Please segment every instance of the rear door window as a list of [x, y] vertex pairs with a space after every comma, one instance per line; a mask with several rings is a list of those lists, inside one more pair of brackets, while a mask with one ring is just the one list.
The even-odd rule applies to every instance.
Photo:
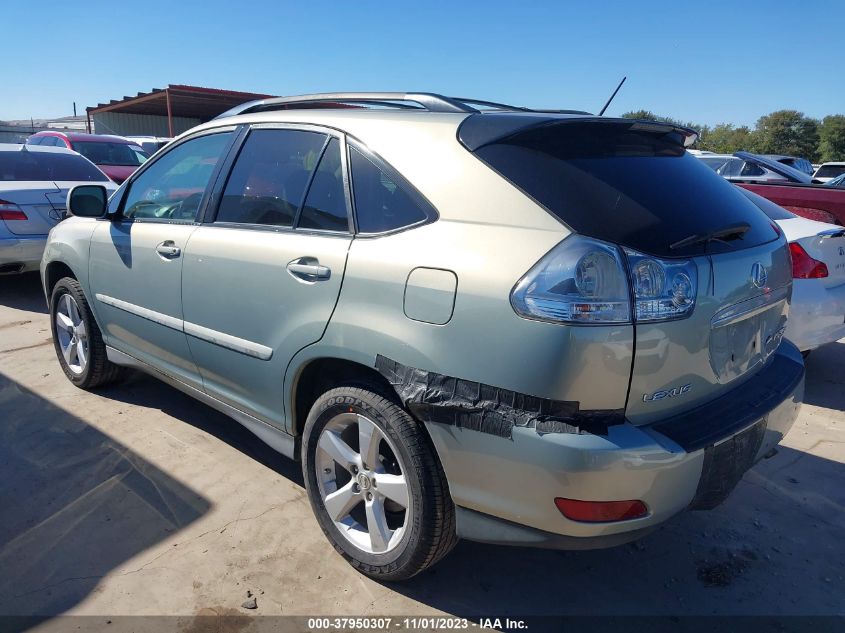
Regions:
[[307, 188], [327, 140], [327, 135], [318, 132], [284, 129], [257, 129], [251, 131], [241, 150], [226, 184], [216, 219], [217, 222], [264, 225], [282, 227], [292, 227], [298, 211], [303, 203]]
[[[578, 233], [630, 247], [645, 253], [669, 257], [721, 252], [756, 246], [777, 239], [777, 234], [764, 214], [734, 186], [684, 150], [675, 136], [659, 127], [649, 128], [632, 122], [594, 121], [566, 122], [532, 128], [479, 148], [474, 152], [479, 158]], [[672, 245], [692, 236], [707, 235], [738, 223], [747, 223], [750, 228], [738, 240], [701, 242], [671, 249]]]
[[350, 145], [350, 162], [355, 210], [359, 233], [382, 233], [415, 225], [423, 222], [434, 215], [434, 211], [421, 195], [417, 192], [396, 173], [389, 174], [361, 151]]
[[298, 228], [347, 232], [349, 228], [349, 223], [343, 181], [343, 169], [340, 150], [340, 144], [337, 138], [332, 137], [327, 145], [310, 185], [299, 219]]

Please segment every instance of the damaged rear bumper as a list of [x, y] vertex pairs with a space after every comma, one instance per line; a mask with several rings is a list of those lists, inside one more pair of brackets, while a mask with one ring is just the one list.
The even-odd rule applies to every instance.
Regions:
[[[592, 415], [581, 416], [577, 411], [559, 424], [551, 424], [550, 405], [542, 403], [532, 415], [517, 417], [499, 402], [495, 412], [499, 424], [462, 426], [465, 415], [450, 411], [445, 418], [425, 415], [438, 405], [421, 390], [416, 390], [417, 406], [410, 406], [395, 376], [382, 371], [412, 411], [426, 424], [446, 472], [453, 500], [458, 508], [458, 534], [467, 539], [496, 543], [572, 549], [586, 549], [613, 546], [639, 538], [684, 509], [714, 507], [727, 496], [748, 468], [775, 446], [794, 423], [803, 394], [804, 376], [802, 356], [790, 342], [784, 342], [763, 370], [724, 397], [711, 402], [682, 417], [641, 427], [614, 420], [612, 411], [605, 426]], [[575, 522], [561, 515], [554, 503], [555, 497], [595, 501], [640, 500], [648, 506], [647, 517], [606, 523]], [[456, 398], [449, 398], [449, 406], [454, 410]]]

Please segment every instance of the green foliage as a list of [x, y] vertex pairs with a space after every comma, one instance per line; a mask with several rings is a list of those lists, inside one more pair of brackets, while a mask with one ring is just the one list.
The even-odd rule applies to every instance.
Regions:
[[720, 123], [712, 127], [661, 116], [647, 110], [626, 112], [622, 117], [666, 122], [698, 130], [700, 137], [694, 148], [719, 153], [731, 153], [741, 150], [765, 154], [781, 154], [802, 157], [815, 161], [845, 160], [845, 115], [829, 115], [820, 122], [794, 110], [780, 110], [760, 117], [754, 129], [744, 126], [737, 127], [729, 123]]
[[761, 117], [758, 121], [756, 130], [761, 153], [774, 154], [782, 154], [809, 158], [811, 160], [817, 160], [819, 142], [818, 125], [816, 120], [806, 117], [803, 113], [793, 110], [780, 110]]
[[824, 162], [828, 161], [845, 160], [845, 115], [829, 115], [824, 118], [819, 127], [819, 135], [820, 139], [819, 148], [820, 160]]

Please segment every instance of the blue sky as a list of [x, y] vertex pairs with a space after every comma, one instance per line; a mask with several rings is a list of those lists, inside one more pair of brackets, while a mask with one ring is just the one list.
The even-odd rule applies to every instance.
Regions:
[[642, 108], [673, 117], [708, 124], [722, 121], [752, 125], [761, 114], [789, 107], [815, 117], [845, 112], [845, 81], [842, 73], [843, 1], [815, 0], [811, 3], [777, 0], [730, 2], [723, 1], [547, 2], [489, 0], [485, 2], [323, 1], [258, 0], [239, 2], [168, 0], [55, 1], [17, 0], [3, 3], [4, 48], [0, 119], [71, 115], [73, 100], [80, 108], [172, 83], [280, 94], [346, 90], [422, 90], [541, 107], [598, 110], [623, 75], [629, 78], [609, 111], [611, 115]]

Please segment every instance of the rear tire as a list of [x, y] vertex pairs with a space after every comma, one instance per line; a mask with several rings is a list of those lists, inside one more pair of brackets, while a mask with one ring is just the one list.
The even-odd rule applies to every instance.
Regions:
[[444, 557], [456, 545], [455, 510], [448, 489], [446, 478], [428, 435], [403, 408], [368, 388], [346, 386], [332, 389], [319, 397], [311, 409], [303, 431], [302, 460], [306, 488], [313, 510], [322, 529], [337, 551], [357, 570], [377, 580], [394, 581], [407, 579], [426, 569]]
[[116, 381], [124, 375], [125, 369], [108, 361], [104, 342], [87, 300], [78, 281], [70, 277], [65, 277], [58, 281], [52, 291], [50, 303], [51, 331], [57, 358], [67, 378], [76, 386], [86, 390], [105, 385]]

